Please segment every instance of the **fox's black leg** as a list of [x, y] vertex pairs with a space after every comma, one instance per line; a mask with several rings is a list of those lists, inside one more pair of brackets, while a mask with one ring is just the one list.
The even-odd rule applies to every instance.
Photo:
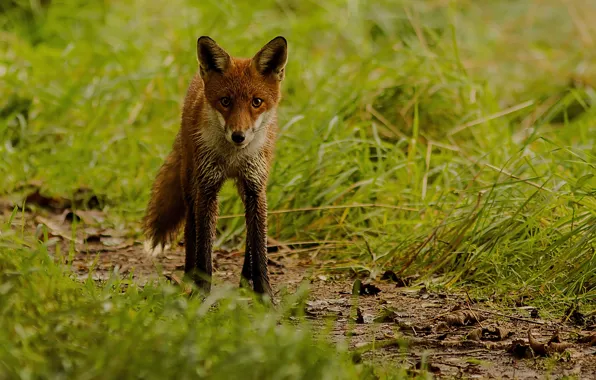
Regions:
[[196, 227], [195, 222], [194, 207], [188, 207], [186, 214], [185, 235], [184, 239], [185, 251], [185, 274], [193, 279], [195, 278], [196, 262]]
[[195, 213], [195, 217], [196, 245], [195, 249], [196, 255], [196, 265], [198, 269], [198, 273], [195, 278], [195, 282], [199, 288], [206, 293], [210, 292], [213, 269], [212, 264], [212, 247], [216, 232], [216, 228], [218, 213], [218, 193], [224, 180], [212, 182], [198, 186], [198, 195], [196, 200]]
[[268, 270], [267, 265], [268, 261], [267, 256], [267, 202], [265, 189], [258, 186], [255, 192], [255, 187], [250, 184], [245, 184], [245, 208], [247, 232], [247, 249], [243, 271], [250, 265], [251, 276], [253, 283], [253, 288], [256, 293], [265, 294], [272, 298], [272, 291], [268, 275]]
[[[246, 244], [244, 260], [241, 275], [240, 286], [243, 287], [250, 286], [250, 282], [252, 281], [251, 254], [250, 241], [247, 238]], [[244, 206], [246, 207], [246, 203], [245, 188], [242, 180], [238, 180], [236, 183], [239, 194], [242, 200]]]

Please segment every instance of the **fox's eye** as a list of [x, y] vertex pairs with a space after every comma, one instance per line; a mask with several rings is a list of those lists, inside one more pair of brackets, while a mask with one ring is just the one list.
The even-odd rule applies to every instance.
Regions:
[[255, 108], [257, 108], [261, 106], [263, 102], [263, 100], [259, 98], [253, 98], [252, 102], [252, 106]]
[[220, 100], [221, 105], [226, 108], [230, 106], [231, 101], [229, 97], [222, 97]]

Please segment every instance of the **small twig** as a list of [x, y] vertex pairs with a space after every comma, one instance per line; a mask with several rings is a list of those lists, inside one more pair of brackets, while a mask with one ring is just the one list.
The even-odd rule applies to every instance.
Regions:
[[366, 111], [368, 112], [377, 119], [388, 129], [397, 136], [402, 138], [403, 139], [407, 139], [408, 137], [403, 133], [394, 125], [391, 123], [381, 114], [370, 104], [366, 104]]
[[454, 367], [459, 369], [462, 370], [466, 367], [465, 366], [458, 364], [454, 363], [450, 363], [442, 361], [437, 361], [436, 364], [444, 365], [450, 367]]
[[517, 320], [529, 323], [541, 325], [545, 325], [545, 323], [543, 322], [533, 320], [520, 317], [517, 317], [493, 311], [484, 310], [475, 308], [470, 308], [471, 310], [484, 313], [491, 314], [507, 318], [515, 320]]
[[271, 257], [294, 255], [303, 253], [314, 252], [327, 249], [337, 249], [337, 245], [323, 245], [315, 247], [300, 249], [295, 249], [288, 251], [284, 251], [272, 252], [267, 255]]
[[268, 236], [267, 239], [267, 247], [275, 247], [285, 251], [290, 251], [291, 249], [287, 244], [280, 242], [273, 238]]
[[582, 19], [579, 14], [574, 4], [573, 4], [568, 0], [566, 0], [565, 3], [567, 6], [568, 12], [573, 23], [578, 32], [581, 41], [584, 47], [593, 46], [593, 41], [590, 32], [586, 24]]
[[509, 177], [523, 182], [541, 190], [547, 191], [547, 192], [552, 193], [554, 192], [550, 189], [545, 187], [544, 186], [526, 179], [524, 179], [511, 173], [507, 171], [503, 168], [499, 168], [491, 164], [484, 162], [479, 162], [479, 163], [484, 165], [487, 167], [504, 174]]
[[470, 127], [481, 124], [488, 121], [496, 119], [501, 117], [515, 112], [528, 107], [534, 104], [534, 100], [530, 100], [498, 112], [469, 122], [458, 126], [449, 131], [447, 135], [451, 136], [460, 132]]
[[394, 339], [382, 340], [375, 340], [362, 346], [355, 349], [355, 353], [361, 354], [367, 352], [390, 347], [394, 347], [402, 345], [408, 342], [408, 339], [398, 338], [392, 338]]
[[[268, 212], [269, 215], [283, 214], [287, 213], [302, 212], [329, 210], [349, 209], [354, 208], [385, 208], [406, 211], [410, 211], [417, 212], [421, 210], [414, 208], [383, 204], [354, 204], [352, 205], [335, 205], [331, 206], [309, 207], [299, 208], [293, 209], [273, 210]], [[233, 218], [244, 217], [244, 214], [232, 214], [226, 215], [219, 216], [219, 219], [229, 219]]]
[[463, 356], [477, 353], [486, 352], [489, 350], [487, 349], [476, 349], [472, 350], [465, 351], [449, 352], [441, 352], [430, 354], [430, 357], [441, 356]]
[[167, 280], [176, 285], [188, 296], [191, 295], [192, 291], [192, 287], [187, 285], [184, 281], [175, 274], [173, 273], [165, 273], [164, 276]]
[[481, 328], [483, 329], [485, 328], [479, 318], [473, 313], [474, 309], [470, 306], [471, 302], [470, 296], [469, 295], [467, 291], [465, 292], [466, 296], [466, 300], [465, 303], [468, 309], [471, 311]]

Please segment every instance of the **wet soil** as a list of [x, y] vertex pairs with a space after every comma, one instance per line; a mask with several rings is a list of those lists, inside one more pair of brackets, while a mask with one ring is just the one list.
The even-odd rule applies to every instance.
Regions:
[[[547, 377], [574, 376], [581, 379], [596, 379], [596, 346], [577, 343], [578, 337], [593, 333], [571, 325], [531, 317], [532, 309], [521, 308], [505, 311], [495, 309], [494, 305], [470, 302], [464, 294], [432, 293], [419, 283], [404, 287], [392, 280], [362, 281], [363, 286], [371, 285], [373, 295], [353, 295], [355, 279], [341, 274], [330, 274], [323, 261], [316, 261], [284, 251], [270, 254], [270, 276], [277, 294], [294, 291], [302, 284], [308, 285], [310, 294], [306, 306], [306, 318], [326, 332], [337, 344], [347, 344], [354, 351], [354, 361], [367, 361], [386, 366], [426, 367], [438, 378], [540, 379]], [[182, 275], [184, 259], [183, 247], [178, 247], [154, 258], [148, 258], [139, 244], [125, 249], [97, 254], [77, 254], [74, 262], [80, 277], [88, 276], [88, 266], [96, 264], [94, 274], [97, 279], [107, 279], [117, 265], [122, 276], [131, 274], [142, 281], [156, 276], [161, 270], [163, 275]], [[243, 257], [243, 252], [216, 251], [214, 255], [215, 286], [239, 283]], [[560, 341], [569, 343], [563, 352], [554, 352], [545, 357], [538, 355], [528, 345], [528, 329], [539, 343], [547, 343], [557, 331]], [[463, 325], [457, 318], [464, 314]]]

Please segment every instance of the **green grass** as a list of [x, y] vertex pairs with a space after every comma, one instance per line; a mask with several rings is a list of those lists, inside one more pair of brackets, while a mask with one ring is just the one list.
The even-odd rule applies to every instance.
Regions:
[[313, 338], [309, 328], [296, 329], [286, 324], [278, 324], [288, 309], [270, 312], [247, 298], [243, 299], [229, 289], [218, 289], [203, 302], [185, 297], [176, 289], [164, 283], [139, 288], [132, 280], [121, 279], [116, 275], [100, 288], [90, 279], [82, 284], [70, 278], [61, 267], [54, 264], [43, 244], [35, 250], [10, 248], [3, 244], [0, 259], [0, 322], [3, 327], [0, 332], [0, 377], [8, 379], [62, 378], [66, 379], [163, 378], [235, 378], [240, 374], [247, 379], [358, 378], [373, 373], [367, 368], [354, 366], [345, 352]]
[[[280, 115], [280, 134], [269, 189], [270, 215], [270, 234], [283, 241], [333, 241], [322, 246], [319, 257], [329, 260], [329, 267], [375, 275], [386, 269], [437, 277], [439, 286], [469, 288], [473, 293], [509, 297], [526, 296], [556, 311], [575, 301], [593, 305], [596, 298], [596, 109], [595, 27], [596, 7], [591, 0], [478, 2], [474, 1], [265, 1], [246, 3], [227, 1], [101, 1], [88, 3], [56, 0], [47, 8], [30, 7], [37, 2], [18, 1], [0, 14], [0, 193], [11, 195], [26, 181], [41, 180], [44, 192], [68, 196], [84, 185], [106, 198], [109, 223], [137, 231], [153, 177], [171, 145], [178, 126], [180, 106], [189, 81], [196, 69], [195, 44], [198, 35], [210, 35], [232, 54], [250, 56], [272, 37], [281, 34], [289, 40], [290, 54]], [[239, 216], [220, 220], [217, 244], [222, 247], [242, 247], [243, 221]], [[24, 254], [38, 249], [4, 233], [2, 263], [16, 252]], [[232, 186], [226, 186], [221, 198], [221, 215], [235, 215], [243, 211]], [[70, 302], [75, 308], [105, 291], [89, 287]], [[140, 300], [128, 292], [122, 299], [122, 310], [129, 310]], [[152, 319], [150, 343], [164, 327]], [[19, 280], [36, 289], [35, 282], [24, 273]], [[218, 312], [205, 321], [231, 317]], [[145, 291], [157, 297], [162, 287]], [[296, 338], [305, 345], [311, 342], [303, 336]], [[183, 330], [171, 333], [182, 340]], [[45, 260], [34, 267], [46, 268]]]

